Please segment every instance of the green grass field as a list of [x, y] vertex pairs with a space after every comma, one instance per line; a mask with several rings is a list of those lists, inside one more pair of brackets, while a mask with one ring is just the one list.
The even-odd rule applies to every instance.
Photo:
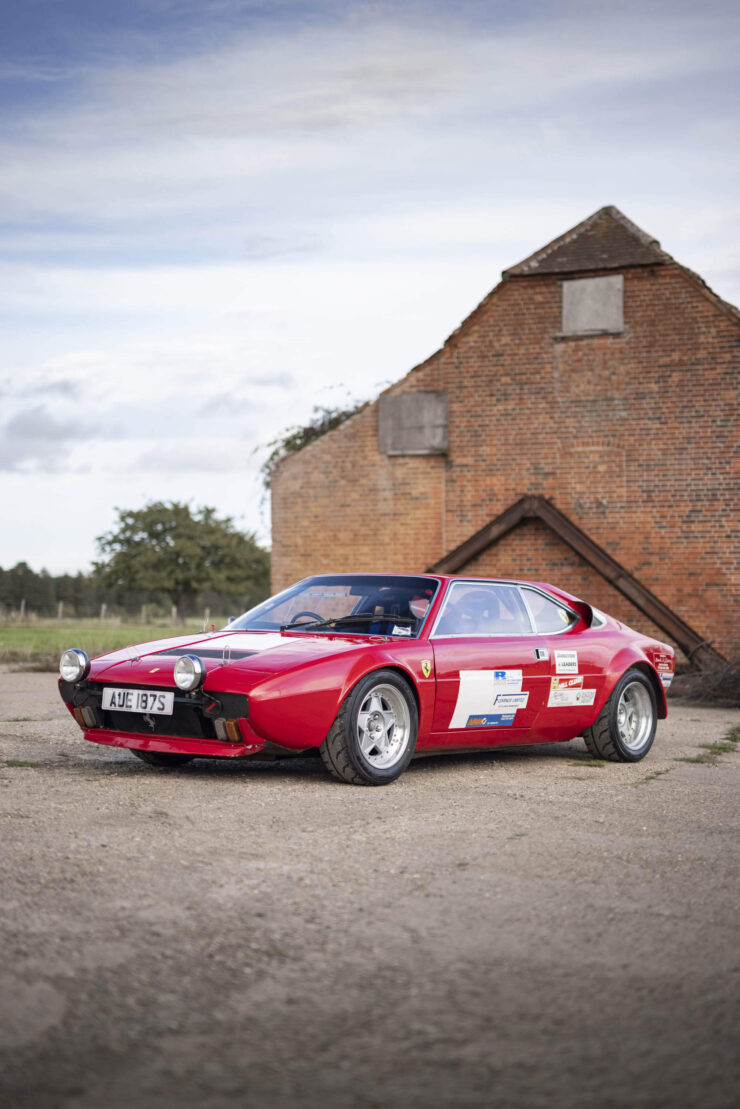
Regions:
[[[93, 620], [44, 620], [26, 624], [0, 624], [0, 663], [10, 663], [25, 668], [56, 671], [61, 653], [68, 647], [80, 647], [91, 657], [116, 649], [173, 635], [196, 634], [202, 630], [202, 621], [190, 621], [183, 628], [170, 625], [108, 624]], [[216, 628], [225, 626], [225, 618], [213, 618]]]

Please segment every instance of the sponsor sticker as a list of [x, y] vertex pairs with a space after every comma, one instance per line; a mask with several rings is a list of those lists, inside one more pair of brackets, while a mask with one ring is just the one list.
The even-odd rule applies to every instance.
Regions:
[[583, 689], [583, 675], [574, 677], [552, 677], [551, 686], [547, 703], [548, 707], [571, 707], [581, 705], [593, 705], [595, 698], [596, 689]]
[[564, 689], [581, 688], [583, 685], [583, 675], [578, 675], [573, 677], [555, 677], [551, 679], [551, 690]]
[[410, 626], [400, 626], [394, 624], [392, 629], [391, 634], [397, 636], [412, 636], [412, 630]]
[[[516, 670], [461, 670], [459, 691], [453, 715], [449, 725], [452, 729], [456, 728], [479, 727], [512, 724], [517, 707], [524, 707], [525, 702], [515, 706], [507, 705], [508, 712], [501, 712], [503, 705], [497, 698], [507, 695], [529, 696], [522, 693], [522, 669]], [[488, 724], [472, 724], [470, 720], [488, 720]]]
[[578, 660], [577, 651], [573, 650], [555, 650], [555, 670], [556, 674], [578, 674]]
[[673, 681], [674, 675], [671, 673], [661, 673], [660, 675], [661, 681], [664, 687], [669, 687]]
[[470, 716], [466, 724], [466, 728], [473, 728], [497, 726], [510, 726], [514, 723], [515, 713], [507, 713], [505, 714], [497, 714], [482, 716]]
[[522, 692], [520, 693], [500, 693], [496, 695], [493, 706], [497, 709], [515, 710], [526, 707], [528, 700], [529, 692]]

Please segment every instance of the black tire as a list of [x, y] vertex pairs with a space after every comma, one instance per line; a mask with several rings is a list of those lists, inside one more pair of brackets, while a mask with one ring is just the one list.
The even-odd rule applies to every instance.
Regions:
[[193, 760], [193, 756], [149, 751], [130, 748], [131, 754], [149, 765], [161, 768], [177, 768], [185, 765]]
[[[408, 683], [394, 670], [377, 670], [363, 678], [346, 697], [320, 750], [321, 758], [334, 779], [354, 785], [367, 786], [387, 785], [396, 780], [406, 768], [414, 752], [418, 730], [418, 712], [414, 695]], [[371, 702], [378, 707], [369, 708]]]
[[[635, 668], [626, 672], [617, 683], [609, 699], [592, 727], [584, 731], [583, 736], [588, 750], [595, 757], [611, 761], [635, 762], [643, 759], [653, 744], [657, 723], [657, 703], [654, 689], [646, 674]], [[634, 734], [630, 737], [631, 729]]]

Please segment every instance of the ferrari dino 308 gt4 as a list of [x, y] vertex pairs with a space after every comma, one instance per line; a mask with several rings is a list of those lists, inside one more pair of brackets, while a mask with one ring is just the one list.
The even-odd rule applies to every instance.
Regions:
[[340, 780], [360, 785], [382, 785], [397, 779], [415, 754], [584, 739], [590, 752], [599, 758], [631, 762], [643, 759], [653, 742], [658, 718], [666, 717], [666, 692], [674, 673], [674, 649], [631, 629], [560, 589], [542, 583], [429, 575], [333, 574], [310, 577], [255, 607], [220, 631], [158, 640], [90, 659], [79, 648], [66, 651], [61, 660], [60, 694], [89, 741], [126, 748], [150, 765], [176, 767], [198, 757], [276, 757], [318, 749], [328, 770]]

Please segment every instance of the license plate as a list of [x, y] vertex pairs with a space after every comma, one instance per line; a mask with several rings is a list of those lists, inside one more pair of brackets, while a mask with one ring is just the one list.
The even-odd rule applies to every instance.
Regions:
[[167, 692], [153, 691], [125, 688], [105, 687], [103, 690], [102, 705], [103, 710], [123, 711], [164, 715], [172, 715], [174, 703], [174, 692]]

